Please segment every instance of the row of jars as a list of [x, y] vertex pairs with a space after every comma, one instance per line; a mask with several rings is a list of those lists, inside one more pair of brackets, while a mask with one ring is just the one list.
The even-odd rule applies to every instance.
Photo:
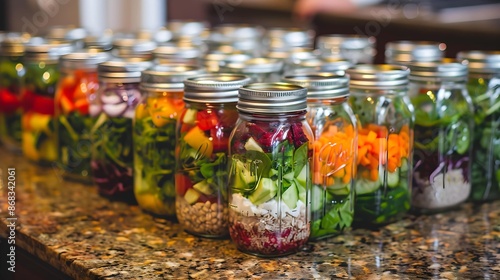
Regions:
[[[176, 214], [189, 232], [214, 237], [213, 228], [191, 229], [189, 225], [209, 225], [208, 219], [225, 232], [224, 216], [231, 213], [225, 203], [229, 200], [231, 208], [240, 209], [240, 213], [253, 213], [250, 219], [237, 225], [229, 220], [233, 240], [240, 238], [239, 247], [246, 251], [264, 255], [284, 254], [290, 250], [264, 253], [246, 248], [248, 231], [259, 224], [254, 219], [307, 215], [308, 211], [301, 212], [310, 197], [311, 229], [310, 237], [314, 239], [336, 234], [360, 217], [360, 222], [380, 224], [394, 221], [410, 208], [411, 163], [413, 128], [410, 102], [404, 100], [408, 71], [391, 67], [358, 66], [348, 71], [351, 78], [351, 103], [358, 118], [355, 123], [346, 108], [347, 90], [346, 77], [320, 77], [317, 96], [312, 95], [319, 103], [344, 104], [332, 111], [320, 107], [315, 115], [334, 116], [336, 111], [348, 117], [338, 119], [348, 124], [328, 125], [310, 121], [310, 125], [329, 128], [327, 133], [315, 134], [320, 129], [313, 129], [313, 137], [303, 137], [294, 125], [281, 127], [281, 118], [277, 124], [259, 113], [288, 114], [287, 108], [303, 108], [304, 100], [296, 100], [298, 93], [288, 93], [292, 96], [280, 104], [286, 88], [278, 88], [276, 102], [269, 104], [269, 93], [261, 100], [255, 100], [256, 92], [269, 92], [272, 87], [247, 90], [249, 101], [241, 103], [233, 119], [249, 114], [248, 122], [257, 120], [256, 125], [250, 125], [240, 143], [235, 143], [234, 152], [249, 153], [240, 157], [229, 157], [232, 168], [226, 170], [220, 166], [228, 156], [208, 157], [232, 141], [227, 136], [233, 130], [217, 121], [227, 114], [214, 115], [212, 110], [199, 114], [196, 104], [203, 106], [213, 101], [217, 104], [239, 102], [233, 94], [242, 85], [237, 82], [227, 85], [232, 93], [223, 103], [219, 92], [214, 101], [206, 95], [231, 78], [227, 76], [220, 81], [203, 82], [182, 83], [188, 76], [198, 74], [196, 68], [156, 69], [168, 78], [144, 71], [151, 63], [142, 61], [105, 61], [103, 54], [70, 54], [63, 56], [60, 63], [64, 74], [55, 93], [50, 81], [57, 73], [46, 67], [50, 54], [38, 46], [32, 56], [38, 58], [37, 67], [43, 69], [40, 80], [48, 83], [46, 91], [32, 80], [27, 79], [24, 104], [27, 109], [23, 116], [23, 151], [28, 158], [53, 163], [54, 154], [60, 157], [58, 165], [64, 177], [74, 172], [76, 167], [90, 157], [90, 169], [101, 193], [110, 197], [122, 196], [131, 197], [131, 189], [149, 185], [145, 181], [156, 181], [156, 195], [136, 195], [141, 206], [154, 213], [147, 205], [163, 206], [158, 197], [176, 188]], [[439, 132], [438, 159], [444, 158], [451, 163], [437, 164], [436, 174], [430, 174], [429, 181], [421, 184], [423, 190], [442, 179], [442, 187], [465, 184], [468, 159], [456, 157], [470, 151], [470, 142], [464, 149], [463, 141], [472, 131], [472, 125], [463, 128], [468, 115], [466, 111], [450, 128], [438, 125], [433, 130]], [[437, 76], [438, 80], [426, 82], [442, 89], [442, 81], [452, 76], [451, 82], [464, 83], [467, 74], [462, 65], [451, 64], [445, 67], [412, 66], [411, 80], [418, 84], [422, 77]], [[138, 131], [138, 119], [148, 119], [150, 127], [157, 128], [178, 115], [184, 101], [195, 104], [183, 113], [181, 124], [186, 119], [186, 127], [176, 133], [181, 137], [172, 145], [173, 138], [148, 129], [146, 124]], [[167, 161], [167, 154], [149, 152], [160, 141], [168, 143], [166, 151], [177, 153], [177, 162], [185, 155], [186, 161], [179, 165], [187, 169], [159, 168], [149, 157]], [[446, 103], [441, 112], [456, 105], [463, 110], [466, 93], [459, 89], [456, 95], [445, 90], [441, 97], [435, 92], [436, 100], [460, 99], [455, 103]], [[223, 191], [216, 199], [208, 197], [224, 176], [229, 176], [232, 186], [225, 198]], [[462, 188], [454, 202], [441, 202], [422, 206], [415, 203], [419, 208], [440, 209], [456, 205], [468, 191]], [[141, 102], [140, 84], [146, 92], [149, 85], [166, 98]], [[185, 85], [186, 92], [182, 101], [167, 105], [168, 89], [181, 92]], [[311, 168], [299, 167], [304, 150], [314, 150]], [[141, 141], [143, 132], [153, 133], [155, 140], [142, 146], [136, 143]], [[189, 221], [179, 216], [185, 210], [185, 217], [193, 217], [193, 211], [211, 215]], [[353, 176], [357, 176], [355, 181], [356, 197], [356, 215], [352, 215]], [[314, 92], [314, 75], [288, 78], [300, 81], [313, 79], [309, 92]], [[422, 201], [433, 195], [449, 200], [449, 193], [442, 196], [435, 187]], [[292, 142], [295, 148], [279, 146], [275, 138]], [[269, 181], [257, 173], [260, 168], [269, 169]], [[301, 244], [302, 237], [285, 235], [295, 243]], [[276, 196], [278, 204], [265, 204]], [[341, 100], [330, 94], [340, 91]], [[304, 148], [304, 142], [311, 142], [312, 148]], [[83, 175], [91, 173], [87, 169], [76, 173]], [[355, 96], [356, 89], [363, 93], [359, 99]], [[421, 90], [433, 101], [429, 90]], [[269, 232], [258, 239], [272, 238]], [[220, 136], [225, 136], [225, 141], [213, 141]], [[190, 174], [199, 181], [187, 181]], [[195, 204], [197, 208], [182, 207], [183, 202], [189, 206]], [[65, 46], [57, 46], [56, 51], [63, 51]], [[148, 156], [133, 156], [142, 151]], [[292, 219], [293, 226], [303, 222]], [[56, 102], [50, 99], [51, 94], [56, 94]], [[357, 138], [354, 148], [347, 148]], [[261, 154], [271, 154], [268, 161]], [[461, 177], [454, 169], [461, 168]], [[286, 231], [290, 234], [296, 232], [291, 228]], [[86, 71], [95, 73], [86, 77]], [[178, 76], [167, 73], [180, 72]], [[313, 185], [307, 188], [309, 179]], [[52, 145], [54, 137], [58, 144]], [[280, 150], [274, 158], [278, 145]], [[241, 228], [252, 223], [250, 228]], [[172, 171], [175, 179], [172, 185]]]

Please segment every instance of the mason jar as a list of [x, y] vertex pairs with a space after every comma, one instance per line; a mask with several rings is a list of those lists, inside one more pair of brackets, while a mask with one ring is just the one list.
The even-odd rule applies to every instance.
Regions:
[[224, 72], [223, 69], [224, 66], [229, 63], [240, 63], [247, 60], [251, 58], [251, 56], [247, 54], [240, 52], [231, 52], [227, 53], [223, 52], [213, 52], [205, 55], [202, 60], [202, 64], [207, 70], [207, 72], [214, 73]]
[[59, 62], [59, 66], [61, 74], [57, 87], [55, 99], [55, 127], [57, 143], [57, 163], [53, 166], [59, 175], [66, 179], [75, 180], [87, 183], [92, 183], [90, 163], [90, 132], [96, 119], [89, 114], [89, 103], [92, 98], [95, 98], [99, 85], [97, 74], [97, 65], [102, 62], [108, 60], [108, 54], [101, 52], [88, 52], [80, 51], [61, 56]]
[[22, 140], [21, 119], [22, 113], [21, 90], [25, 73], [25, 68], [23, 64], [23, 59], [25, 48], [28, 38], [20, 34], [7, 34], [6, 38], [0, 42], [0, 142], [10, 151], [18, 153], [22, 151], [21, 146]]
[[184, 108], [183, 94], [184, 90], [184, 79], [203, 73], [202, 69], [187, 65], [155, 65], [142, 72], [140, 86], [142, 98], [135, 111], [135, 117], [133, 123], [134, 162], [134, 193], [139, 206], [144, 210], [152, 214], [166, 218], [171, 219], [176, 217], [175, 206], [176, 193], [174, 180], [175, 170], [176, 124]]
[[346, 70], [354, 65], [350, 61], [343, 59], [328, 57], [317, 57], [319, 58], [304, 59], [296, 60], [289, 64], [285, 75], [304, 74], [324, 72], [334, 73], [340, 75], [344, 75]]
[[308, 111], [306, 118], [314, 133], [314, 155], [312, 165], [312, 186], [310, 199], [311, 215], [311, 229], [310, 240], [317, 240], [337, 235], [350, 228], [354, 217], [354, 196], [353, 183], [357, 149], [357, 137], [356, 118], [348, 103], [349, 93], [349, 77], [329, 73], [314, 73], [316, 74], [290, 75], [284, 77], [283, 82], [294, 84], [307, 88], [307, 97]]
[[312, 48], [314, 44], [315, 31], [310, 29], [295, 28], [271, 28], [266, 31], [263, 40], [263, 48], [268, 51], [283, 50], [287, 50], [295, 48]]
[[310, 237], [310, 215], [309, 202], [311, 182], [311, 168], [313, 136], [312, 131], [306, 119], [307, 101], [307, 90], [300, 86], [284, 83], [256, 83], [241, 88], [238, 97], [239, 120], [230, 137], [229, 178], [229, 229], [230, 235], [237, 248], [243, 252], [264, 257], [272, 257], [290, 254], [299, 251]]
[[415, 145], [413, 161], [413, 172], [412, 205], [416, 211], [425, 212], [436, 212], [448, 209], [458, 205], [467, 199], [471, 190], [471, 166], [473, 126], [474, 126], [472, 101], [466, 89], [467, 66], [457, 63], [439, 63], [410, 63], [410, 85], [408, 94], [415, 109]]
[[123, 200], [131, 203], [135, 202], [133, 190], [133, 141], [132, 124], [136, 107], [140, 103], [141, 95], [139, 87], [141, 72], [151, 66], [151, 62], [145, 61], [118, 60], [114, 59], [98, 64], [99, 91], [90, 101], [89, 113], [92, 117], [97, 118], [91, 130], [91, 168], [93, 180], [97, 186], [99, 194], [111, 199]]
[[199, 66], [201, 63], [201, 58], [203, 57], [204, 53], [203, 49], [195, 45], [186, 45], [171, 44], [167, 45], [163, 45], [156, 48], [153, 52], [154, 57], [156, 62], [160, 64], [180, 64], [189, 64], [195, 66]]
[[475, 50], [459, 52], [457, 56], [458, 60], [467, 65], [469, 73], [468, 77], [467, 88], [474, 105], [474, 115], [475, 125], [472, 146], [472, 161], [471, 181], [472, 187], [470, 199], [477, 202], [500, 199], [500, 150], [496, 147], [500, 147], [500, 131], [498, 127], [500, 112], [499, 106], [500, 98], [499, 100], [497, 89], [500, 76], [500, 51], [481, 51]]
[[267, 58], [253, 58], [240, 62], [233, 62], [226, 64], [223, 68], [224, 71], [234, 73], [246, 75], [252, 78], [252, 83], [273, 82], [278, 82], [281, 78], [282, 73], [283, 69], [283, 62], [279, 60], [275, 59]]
[[394, 41], [386, 43], [385, 58], [385, 63], [403, 65], [407, 66], [410, 62], [438, 62], [443, 59], [446, 48], [446, 44], [438, 42], [426, 41]]
[[24, 57], [25, 79], [21, 98], [23, 106], [22, 125], [22, 150], [25, 157], [30, 160], [43, 165], [50, 165], [57, 161], [57, 142], [54, 128], [55, 106], [55, 99], [56, 87], [59, 80], [60, 73], [58, 65], [58, 60], [61, 55], [66, 54], [72, 51], [72, 47], [68, 44], [62, 43], [54, 43], [38, 38], [33, 38], [25, 47], [26, 52]]
[[230, 134], [238, 118], [236, 107], [238, 96], [238, 88], [249, 83], [251, 79], [243, 75], [227, 74], [206, 74], [186, 79], [184, 83], [184, 93], [185, 109], [180, 117], [177, 129], [176, 162], [175, 184], [176, 188], [176, 211], [179, 222], [188, 233], [198, 236], [212, 238], [222, 238], [228, 236], [228, 216], [227, 163]]
[[376, 41], [375, 37], [369, 37], [356, 35], [338, 34], [319, 35], [316, 39], [316, 48], [319, 50], [322, 57], [329, 57], [348, 60], [354, 64], [364, 63], [368, 64], [373, 63], [373, 60], [376, 54]]
[[358, 120], [358, 142], [357, 167], [355, 183], [356, 196], [354, 221], [356, 226], [365, 227], [383, 225], [400, 219], [410, 208], [411, 197], [410, 193], [413, 141], [414, 111], [407, 95], [409, 70], [404, 66], [383, 65], [358, 65], [348, 69], [347, 73], [350, 77], [350, 103]]
[[263, 52], [262, 41], [264, 34], [264, 29], [260, 26], [244, 24], [221, 24], [212, 28], [207, 43], [210, 51], [220, 49], [221, 47], [228, 46], [236, 50], [244, 52], [256, 57], [262, 55]]

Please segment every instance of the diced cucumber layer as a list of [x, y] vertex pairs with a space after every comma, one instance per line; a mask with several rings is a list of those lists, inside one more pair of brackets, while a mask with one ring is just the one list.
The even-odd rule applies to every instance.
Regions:
[[235, 177], [234, 188], [244, 191], [251, 189], [255, 183], [256, 179], [256, 176], [252, 174], [250, 170], [246, 167], [244, 163], [240, 161], [236, 161], [235, 172]]
[[208, 179], [205, 179], [193, 185], [193, 188], [202, 193], [206, 195], [210, 195], [214, 192], [209, 182], [208, 183]]
[[297, 205], [297, 203], [299, 199], [298, 192], [296, 187], [295, 184], [292, 184], [282, 195], [282, 199], [285, 204], [291, 209], [295, 209]]
[[380, 185], [379, 181], [372, 181], [367, 179], [361, 178], [360, 178], [356, 180], [355, 184], [356, 194], [360, 195], [363, 194], [374, 192], [376, 190], [380, 187]]
[[255, 190], [248, 198], [253, 204], [258, 206], [259, 205], [275, 197], [277, 192], [277, 187], [275, 183], [272, 179], [268, 178], [261, 178], [259, 181]]

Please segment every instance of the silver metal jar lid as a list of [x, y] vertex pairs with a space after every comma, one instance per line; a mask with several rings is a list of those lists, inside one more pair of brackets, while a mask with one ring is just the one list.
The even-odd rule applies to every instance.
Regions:
[[385, 53], [386, 59], [386, 63], [395, 64], [405, 64], [411, 62], [437, 62], [441, 60], [444, 56], [444, 52], [446, 48], [446, 44], [438, 42], [428, 41], [396, 41], [392, 42], [388, 42], [386, 45], [386, 49]]
[[374, 47], [376, 41], [374, 37], [370, 37], [355, 35], [331, 34], [329, 35], [322, 35], [317, 37], [316, 44], [318, 49], [329, 50], [335, 50], [337, 51], [341, 49], [354, 50], [361, 50], [370, 47]]
[[273, 49], [266, 53], [265, 57], [269, 58], [278, 59], [290, 62], [299, 61], [318, 58], [314, 51], [314, 49], [305, 47], [292, 47], [294, 48], [284, 49]]
[[268, 113], [275, 114], [302, 111], [307, 109], [307, 89], [297, 85], [285, 83], [253, 83], [239, 89], [237, 109], [241, 112], [252, 113]]
[[197, 21], [176, 20], [172, 20], [167, 23], [167, 29], [171, 31], [174, 38], [187, 37], [199, 37], [201, 34], [206, 32], [209, 26], [209, 24], [205, 22]]
[[302, 47], [312, 47], [314, 43], [314, 38], [315, 34], [314, 30], [297, 28], [272, 28], [267, 31], [265, 35], [268, 47], [269, 49], [274, 50], [286, 50], [291, 48]]
[[474, 50], [470, 51], [463, 51], [458, 53], [457, 58], [458, 60], [467, 65], [470, 73], [478, 73], [491, 74], [500, 73], [500, 51], [485, 51]]
[[83, 28], [78, 27], [70, 25], [64, 26], [66, 25], [60, 25], [58, 26], [52, 26], [48, 31], [45, 37], [49, 39], [64, 40], [75, 41], [84, 39], [87, 34], [87, 31]]
[[233, 62], [226, 64], [224, 68], [229, 72], [254, 74], [257, 73], [273, 73], [280, 72], [283, 68], [283, 62], [277, 59], [265, 58], [252, 58], [241, 62]]
[[352, 89], [383, 90], [394, 90], [407, 88], [408, 82], [408, 76], [410, 72], [408, 67], [396, 65], [384, 64], [373, 65], [365, 64], [359, 64], [361, 65], [356, 65], [346, 70], [346, 72], [350, 78], [350, 86]]
[[98, 50], [107, 51], [111, 50], [113, 46], [112, 45], [113, 40], [111, 35], [104, 35], [100, 36], [86, 36], [83, 41], [84, 43], [84, 47], [88, 49], [94, 49]]
[[143, 71], [142, 70], [140, 87], [145, 90], [152, 91], [178, 90], [184, 88], [184, 80], [191, 77], [199, 75], [204, 73], [204, 70], [202, 68], [190, 65], [180, 64], [158, 64], [160, 65], [155, 65]]
[[209, 40], [216, 42], [223, 42], [241, 40], [241, 39], [245, 40], [247, 39], [258, 40], [262, 37], [264, 33], [264, 29], [262, 27], [253, 25], [245, 24], [222, 24], [213, 28], [210, 35]]
[[17, 56], [23, 55], [25, 51], [25, 44], [29, 42], [29, 36], [24, 35], [20, 33], [8, 33], [5, 37], [0, 43], [0, 55], [4, 55]]
[[129, 59], [113, 59], [98, 64], [98, 73], [99, 79], [106, 82], [119, 83], [139, 83], [141, 76], [141, 72], [152, 66], [152, 62], [148, 61], [137, 60]]
[[331, 72], [344, 71], [351, 67], [353, 64], [352, 62], [344, 59], [329, 57], [330, 58], [323, 57], [325, 58], [320, 58], [305, 60], [300, 61], [294, 65], [298, 70], [303, 69], [313, 69], [317, 72]]
[[109, 54], [102, 52], [87, 52], [82, 51], [66, 54], [61, 56], [59, 60], [60, 66], [62, 71], [66, 70], [83, 69], [93, 69], [97, 70], [98, 64], [106, 61], [110, 58]]
[[38, 37], [33, 37], [25, 46], [25, 54], [26, 60], [31, 61], [46, 61], [57, 62], [60, 56], [67, 54], [73, 51], [73, 47], [70, 43], [58, 41], [45, 40], [45, 39]]
[[184, 99], [186, 102], [203, 103], [229, 103], [238, 101], [238, 89], [243, 86], [247, 85], [251, 82], [251, 78], [244, 75], [236, 74], [224, 74], [206, 74], [193, 77], [184, 80]]
[[196, 59], [201, 57], [203, 53], [201, 49], [194, 46], [189, 46], [183, 45], [185, 46], [173, 45], [164, 45], [158, 47], [154, 49], [153, 54], [156, 59], [169, 59], [173, 58], [192, 59]]
[[308, 93], [307, 94], [307, 99], [328, 99], [340, 97], [345, 97], [349, 96], [349, 77], [341, 75], [337, 75], [333, 73], [311, 73], [309, 74], [301, 74], [289, 75], [285, 76], [282, 80], [283, 82], [297, 85], [302, 87], [307, 88]]
[[454, 62], [446, 63], [448, 62], [415, 62], [415, 63], [409, 63], [410, 71], [409, 79], [419, 81], [466, 81], [468, 72], [467, 66], [460, 63]]
[[116, 57], [125, 58], [134, 57], [138, 57], [146, 59], [153, 59], [153, 51], [157, 46], [155, 42], [147, 40], [143, 40], [131, 38], [120, 38], [113, 41], [113, 48], [112, 52]]

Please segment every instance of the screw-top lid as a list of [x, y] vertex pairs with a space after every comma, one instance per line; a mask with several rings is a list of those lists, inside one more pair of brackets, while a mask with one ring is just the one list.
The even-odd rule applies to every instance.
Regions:
[[26, 60], [33, 61], [46, 61], [57, 62], [60, 56], [70, 53], [74, 49], [70, 44], [66, 42], [46, 40], [42, 38], [38, 37], [33, 37], [25, 46], [25, 56]]
[[271, 113], [275, 114], [302, 111], [307, 109], [307, 89], [297, 85], [285, 83], [253, 83], [239, 89], [237, 109], [241, 112], [252, 113]]
[[446, 44], [438, 42], [426, 41], [394, 41], [386, 44], [386, 49], [385, 53], [386, 59], [386, 63], [397, 64], [406, 64], [410, 62], [438, 62], [443, 58], [445, 49], [446, 49]]
[[272, 28], [267, 31], [265, 35], [268, 47], [271, 50], [287, 50], [291, 48], [302, 47], [308, 48], [313, 46], [315, 33], [313, 30], [297, 28]]
[[99, 36], [95, 36], [91, 35], [84, 37], [86, 38], [82, 41], [84, 42], [84, 47], [88, 49], [92, 49], [104, 51], [108, 51], [112, 49], [112, 37], [113, 36], [104, 34], [105, 35]]
[[410, 80], [425, 81], [466, 81], [468, 72], [467, 70], [467, 66], [460, 63], [454, 62], [447, 63], [445, 62], [417, 62], [409, 64], [411, 72], [409, 78]]
[[282, 81], [286, 83], [294, 84], [302, 87], [307, 88], [308, 93], [307, 94], [307, 99], [328, 99], [340, 97], [345, 97], [349, 95], [349, 77], [341, 75], [337, 75], [333, 73], [311, 73], [309, 74], [304, 74], [288, 75], [284, 77]]
[[117, 57], [124, 58], [142, 58], [146, 60], [151, 60], [153, 57], [153, 51], [156, 47], [156, 43], [152, 41], [147, 40], [143, 40], [131, 38], [118, 38], [113, 41], [113, 47], [112, 54]]
[[250, 74], [261, 73], [271, 73], [280, 72], [283, 67], [283, 62], [277, 59], [265, 58], [253, 58], [240, 62], [233, 62], [226, 64], [225, 69], [230, 72], [239, 73], [246, 73]]
[[164, 63], [171, 61], [179, 60], [194, 60], [199, 58], [203, 55], [203, 51], [199, 48], [193, 45], [189, 46], [185, 45], [164, 45], [156, 48], [153, 52], [155, 58]]
[[376, 41], [374, 37], [369, 37], [354, 35], [331, 34], [327, 35], [322, 35], [317, 37], [316, 44], [317, 48], [321, 50], [332, 50], [333, 52], [340, 51], [340, 49], [357, 50], [361, 50], [369, 47], [373, 47]]
[[356, 65], [346, 70], [346, 72], [350, 78], [350, 87], [354, 89], [383, 90], [390, 90], [405, 89], [408, 84], [408, 76], [410, 71], [407, 67], [403, 66], [384, 64], [375, 65], [363, 64]]
[[29, 41], [29, 37], [30, 38], [29, 34], [17, 33], [7, 33], [4, 38], [0, 43], [0, 55], [4, 55], [17, 56], [23, 55], [25, 51], [25, 43], [26, 45]]
[[478, 73], [491, 74], [500, 73], [500, 51], [486, 51], [473, 50], [469, 51], [463, 51], [458, 53], [457, 58], [460, 61], [468, 67], [470, 73]]
[[274, 49], [268, 52], [265, 56], [265, 57], [269, 58], [278, 59], [293, 63], [293, 62], [298, 61], [313, 59], [317, 58], [317, 56], [312, 48], [298, 47], [292, 47], [294, 48], [286, 49]]
[[82, 51], [76, 52], [63, 55], [60, 58], [60, 66], [62, 70], [77, 69], [93, 69], [97, 70], [98, 64], [106, 61], [110, 58], [108, 54], [103, 52]]
[[251, 78], [244, 75], [236, 74], [204, 74], [184, 80], [184, 100], [188, 102], [203, 103], [224, 103], [237, 102], [238, 98], [238, 89], [243, 86], [248, 84], [251, 82]]
[[209, 72], [219, 72], [223, 66], [228, 63], [237, 62], [242, 62], [247, 60], [251, 58], [250, 54], [240, 53], [210, 53], [204, 56], [203, 60], [203, 64]]
[[248, 39], [257, 40], [264, 34], [264, 29], [259, 26], [244, 24], [222, 24], [213, 28], [210, 35], [209, 39], [210, 41], [221, 42], [233, 41], [242, 40]]
[[305, 60], [301, 60], [294, 63], [294, 70], [289, 72], [300, 74], [299, 73], [324, 72], [343, 72], [352, 66], [353, 64], [352, 62], [344, 59], [330, 57], [328, 58], [325, 57], [321, 58], [317, 58]]
[[167, 29], [171, 31], [174, 38], [189, 37], [198, 37], [207, 31], [209, 24], [205, 22], [185, 20], [172, 20], [167, 23]]
[[184, 88], [184, 80], [191, 77], [199, 75], [204, 73], [204, 69], [194, 66], [190, 65], [178, 64], [158, 64], [160, 65], [155, 65], [143, 71], [142, 71], [140, 88], [150, 91], [154, 91], [177, 90]]
[[98, 73], [99, 79], [106, 82], [119, 83], [140, 83], [141, 72], [152, 66], [152, 62], [148, 61], [144, 61], [137, 59], [112, 59], [98, 64]]

